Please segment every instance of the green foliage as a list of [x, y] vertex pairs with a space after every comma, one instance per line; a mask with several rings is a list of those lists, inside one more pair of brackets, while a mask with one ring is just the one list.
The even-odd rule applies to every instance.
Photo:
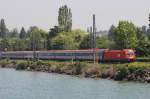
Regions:
[[74, 41], [78, 43], [81, 43], [82, 39], [83, 40], [87, 33], [84, 31], [79, 29], [75, 29], [77, 30], [73, 30], [71, 33], [70, 31], [70, 35], [69, 33], [70, 37], [74, 38]]
[[[42, 50], [47, 48], [47, 40], [46, 40], [48, 36], [48, 33], [47, 32], [43, 30], [38, 28], [39, 27], [33, 26], [28, 30], [28, 32], [27, 34], [22, 26], [22, 28], [20, 32], [20, 36], [17, 29], [15, 28], [11, 31], [8, 33], [7, 34], [7, 36], [3, 37], [0, 38], [0, 49], [4, 51], [6, 48], [8, 51], [13, 50], [11, 51], [22, 50], [31, 50], [35, 49], [36, 50]], [[3, 23], [4, 25], [4, 20], [0, 23]], [[6, 32], [8, 32], [8, 29], [6, 28], [7, 31]], [[1, 28], [0, 31], [1, 33]]]
[[54, 27], [50, 29], [50, 31], [47, 37], [47, 47], [48, 49], [52, 49], [52, 45], [51, 47], [52, 43], [52, 38], [56, 37], [60, 32], [60, 28], [58, 26], [54, 26]]
[[25, 61], [21, 61], [23, 62], [19, 62], [16, 67], [16, 70], [23, 70], [27, 69], [28, 63]]
[[127, 65], [128, 69], [130, 72], [134, 72], [138, 70], [142, 70], [150, 68], [150, 64], [149, 63], [139, 62], [133, 62], [135, 63], [131, 63]]
[[0, 24], [0, 36], [1, 38], [5, 38], [7, 33], [7, 30], [4, 19], [1, 19]]
[[37, 60], [36, 63], [37, 61], [37, 66], [40, 66], [45, 64], [47, 63], [41, 60]]
[[109, 45], [110, 41], [109, 41], [107, 36], [101, 36], [103, 37], [98, 37], [96, 40], [97, 45], [96, 43], [97, 47], [97, 48], [101, 48], [106, 49], [104, 48], [109, 48], [110, 43]]
[[110, 28], [109, 33], [108, 31], [108, 36], [109, 40], [111, 40], [112, 41], [114, 37], [114, 32], [115, 26], [113, 24]]
[[122, 79], [126, 78], [127, 74], [127, 69], [125, 65], [120, 65], [122, 64], [116, 66], [117, 68], [117, 72], [114, 78], [116, 79], [114, 80], [124, 80]]
[[7, 38], [3, 38], [4, 39], [1, 39], [0, 43], [2, 51], [3, 50], [10, 48], [9, 47], [9, 39]]
[[[131, 76], [132, 76], [133, 73], [135, 76], [135, 77], [131, 78], [134, 79], [136, 79], [136, 75], [137, 76], [140, 76], [138, 75], [146, 73], [146, 71], [149, 71], [150, 67], [150, 63], [142, 62], [134, 62], [132, 63], [118, 64], [114, 66], [115, 70], [117, 71], [115, 75], [115, 80], [121, 80], [126, 79]], [[130, 81], [130, 78], [129, 79]]]
[[59, 13], [58, 20], [59, 26], [61, 29], [61, 31], [67, 32], [71, 31], [72, 27], [72, 16], [71, 9], [67, 7], [67, 5], [63, 6], [59, 8]]
[[0, 63], [1, 67], [5, 67], [8, 63], [9, 65], [9, 61], [7, 60], [1, 60]]
[[14, 50], [25, 50], [29, 47], [27, 46], [28, 44], [28, 43], [26, 39], [14, 38], [15, 39], [11, 39], [10, 42], [11, 48]]
[[82, 41], [81, 40], [80, 47], [82, 49], [87, 49], [91, 48], [92, 44], [91, 46], [91, 36], [90, 35], [86, 35]]
[[73, 49], [74, 48], [73, 39], [66, 35], [61, 34], [56, 37], [52, 39], [52, 49]]
[[119, 26], [115, 28], [114, 31], [114, 40], [117, 48], [120, 49], [124, 49], [128, 48], [135, 49], [137, 46], [137, 39], [136, 34], [137, 30], [133, 23], [126, 21], [120, 21], [118, 25]]
[[138, 44], [136, 48], [137, 55], [142, 56], [146, 56], [150, 55], [150, 49], [149, 48], [150, 42], [148, 38], [144, 32], [138, 28], [137, 31]]
[[55, 27], [51, 28], [48, 36], [50, 38], [52, 38], [58, 35], [59, 32], [60, 34], [60, 28], [57, 26], [53, 26]]
[[58, 34], [60, 35], [55, 36], [57, 37], [52, 38], [51, 45], [52, 49], [79, 49], [81, 41], [84, 39], [85, 35], [86, 35], [84, 31], [79, 30], [75, 30], [71, 32], [63, 32]]
[[18, 36], [18, 32], [17, 28], [14, 28], [9, 34], [8, 36], [11, 38], [19, 37]]
[[42, 42], [42, 35], [43, 31], [37, 28], [32, 28], [34, 29], [31, 29], [29, 36], [30, 42], [29, 40], [30, 44], [30, 49], [38, 50], [42, 49], [44, 44]]

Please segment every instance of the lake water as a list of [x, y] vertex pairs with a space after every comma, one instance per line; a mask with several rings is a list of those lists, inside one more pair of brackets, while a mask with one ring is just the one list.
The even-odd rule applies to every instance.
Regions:
[[64, 75], [36, 72], [16, 71], [13, 69], [0, 69], [0, 99], [150, 99], [150, 84], [145, 84], [128, 82], [120, 82], [108, 80], [100, 79], [90, 79], [74, 77]]

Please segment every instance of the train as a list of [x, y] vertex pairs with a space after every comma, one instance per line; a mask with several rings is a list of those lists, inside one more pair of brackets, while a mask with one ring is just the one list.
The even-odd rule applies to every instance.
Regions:
[[116, 50], [102, 49], [89, 49], [85, 50], [57, 50], [41, 51], [6, 51], [0, 52], [0, 59], [35, 59], [33, 58], [44, 60], [89, 60], [89, 61], [93, 60], [93, 57], [95, 57], [95, 60], [99, 62], [117, 61], [135, 61], [136, 55], [135, 56], [135, 51], [131, 49]]

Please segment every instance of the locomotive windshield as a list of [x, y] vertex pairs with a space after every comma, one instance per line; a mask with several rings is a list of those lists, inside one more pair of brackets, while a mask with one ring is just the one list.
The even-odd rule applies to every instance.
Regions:
[[130, 56], [133, 56], [134, 54], [135, 53], [131, 50], [129, 50], [127, 54]]

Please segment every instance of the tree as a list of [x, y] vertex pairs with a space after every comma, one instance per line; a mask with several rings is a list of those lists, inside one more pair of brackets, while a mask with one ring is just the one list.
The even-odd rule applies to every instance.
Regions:
[[75, 42], [80, 44], [84, 38], [87, 34], [85, 31], [79, 29], [75, 29], [77, 30], [73, 30], [70, 34], [70, 32], [67, 34], [69, 34], [71, 38], [73, 38]]
[[4, 50], [9, 48], [9, 42], [8, 38], [3, 38], [1, 41], [0, 46], [1, 44], [1, 50]]
[[137, 39], [136, 34], [137, 30], [133, 23], [126, 21], [120, 21], [118, 25], [119, 26], [115, 28], [114, 31], [114, 41], [117, 48], [117, 49], [121, 49], [130, 48], [135, 49], [137, 45]]
[[27, 32], [27, 35], [25, 36], [30, 37], [31, 32], [39, 28], [36, 26], [31, 26]]
[[50, 31], [48, 35], [49, 38], [52, 38], [58, 35], [59, 32], [60, 34], [60, 28], [58, 26], [54, 26], [54, 27], [50, 29]]
[[52, 49], [62, 49], [60, 50], [64, 49], [62, 50], [67, 49], [76, 49], [76, 45], [71, 37], [68, 36], [63, 34], [61, 34], [52, 39]]
[[42, 40], [41, 33], [40, 33], [38, 28], [34, 28], [30, 33], [30, 49], [33, 50], [39, 50], [43, 48]]
[[[26, 38], [29, 43], [29, 50], [41, 50], [46, 49], [47, 45], [46, 47], [47, 43], [46, 45], [47, 42], [46, 41], [48, 34], [47, 32], [42, 29], [41, 29], [36, 26], [31, 26], [27, 33], [27, 37], [26, 35], [27, 38]], [[28, 40], [29, 38], [29, 42]]]
[[108, 35], [109, 40], [113, 40], [114, 32], [115, 27], [116, 26], [112, 25], [109, 30]]
[[47, 47], [49, 50], [52, 49], [51, 43], [52, 39], [53, 38], [57, 36], [60, 32], [60, 28], [57, 26], [53, 26], [55, 27], [51, 28], [47, 38]]
[[4, 19], [1, 19], [0, 26], [0, 37], [2, 38], [6, 37], [7, 31], [8, 31], [6, 27]]
[[67, 5], [60, 7], [59, 10], [58, 20], [59, 26], [61, 29], [61, 31], [67, 32], [71, 31], [72, 27], [72, 16], [71, 9], [67, 7]]
[[98, 48], [105, 49], [109, 48], [110, 44], [110, 41], [109, 41], [107, 36], [103, 36], [101, 37], [97, 37], [96, 41], [97, 45], [96, 43], [97, 47]]
[[74, 30], [70, 32], [60, 32], [56, 37], [52, 38], [51, 44], [51, 48], [54, 49], [79, 49], [80, 47], [80, 45], [86, 34], [84, 31], [80, 30]]
[[91, 48], [91, 36], [90, 35], [86, 35], [80, 44], [80, 48], [83, 49], [87, 49]]
[[147, 56], [149, 52], [149, 48], [148, 47], [150, 43], [148, 37], [146, 35], [141, 29], [137, 28], [137, 34], [138, 42], [138, 46], [136, 47], [136, 51], [139, 56]]
[[9, 34], [11, 38], [16, 37], [18, 37], [18, 32], [17, 28], [14, 28]]
[[26, 50], [28, 46], [27, 45], [27, 41], [25, 39], [15, 38], [13, 39], [11, 39], [11, 47], [13, 50], [18, 51]]
[[150, 13], [149, 15], [149, 27], [147, 31], [148, 37], [149, 35], [149, 41], [150, 39]]
[[26, 38], [26, 32], [23, 26], [22, 29], [21, 29], [19, 37], [22, 39], [22, 38]]

